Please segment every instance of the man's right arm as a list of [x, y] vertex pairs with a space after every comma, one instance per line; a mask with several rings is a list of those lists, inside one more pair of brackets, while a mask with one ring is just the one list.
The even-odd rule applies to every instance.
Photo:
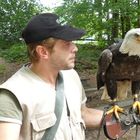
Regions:
[[22, 120], [22, 111], [19, 103], [15, 96], [10, 92], [11, 91], [1, 89], [0, 92], [0, 139], [5, 140], [19, 140], [20, 128], [21, 128]]
[[19, 140], [20, 129], [21, 125], [14, 123], [0, 122], [0, 139], [3, 140]]

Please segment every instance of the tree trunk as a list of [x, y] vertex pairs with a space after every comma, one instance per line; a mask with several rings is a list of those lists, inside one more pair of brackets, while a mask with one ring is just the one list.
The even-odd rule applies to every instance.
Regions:
[[124, 21], [124, 18], [122, 14], [121, 17], [121, 26], [122, 38], [124, 38], [125, 34], [125, 30], [124, 23], [125, 25]]
[[[118, 24], [119, 18], [119, 14], [118, 10], [114, 10], [112, 14], [112, 33], [111, 42], [114, 42], [114, 39], [117, 38], [118, 38]], [[114, 0], [114, 5], [116, 5], [117, 4], [117, 0]]]

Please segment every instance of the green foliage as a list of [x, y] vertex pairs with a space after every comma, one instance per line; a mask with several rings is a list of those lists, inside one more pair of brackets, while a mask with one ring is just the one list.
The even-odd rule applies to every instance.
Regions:
[[[11, 45], [12, 44], [16, 42], [19, 42], [19, 38], [21, 38], [21, 33], [25, 25], [32, 16], [42, 11], [41, 7], [36, 3], [36, 0], [29, 1], [27, 0], [0, 0], [0, 34], [0, 42], [6, 42]], [[7, 45], [3, 46], [6, 47], [7, 47]], [[2, 43], [5, 44], [7, 44], [6, 43]]]
[[1, 50], [0, 56], [6, 59], [7, 61], [12, 62], [19, 62], [17, 63], [26, 62], [28, 60], [27, 57], [27, 52], [26, 47], [22, 44], [15, 44], [13, 45], [8, 49]]
[[68, 23], [76, 26], [77, 27], [85, 29], [87, 33], [84, 37], [84, 38], [91, 37], [95, 40], [98, 41], [99, 47], [104, 47], [109, 44], [113, 42], [115, 38], [123, 38], [126, 32], [131, 28], [133, 28], [140, 27], [140, 5], [139, 0], [89, 0], [64, 0], [64, 2], [62, 6], [55, 8], [55, 12], [61, 16], [64, 23], [68, 22]]
[[101, 50], [100, 50], [95, 46], [90, 45], [92, 44], [84, 44], [82, 45], [78, 45], [79, 47], [78, 46], [78, 51], [77, 55], [78, 59], [85, 61], [87, 61], [93, 63], [95, 60], [96, 62], [99, 56], [99, 54]]
[[97, 62], [101, 52], [103, 49], [100, 49], [96, 46], [94, 46], [90, 44], [85, 44], [81, 45], [81, 44], [76, 46], [78, 46], [77, 58], [76, 69], [78, 69], [78, 71], [81, 71], [86, 69], [87, 68], [91, 69], [93, 71], [91, 72], [96, 72], [97, 68]]

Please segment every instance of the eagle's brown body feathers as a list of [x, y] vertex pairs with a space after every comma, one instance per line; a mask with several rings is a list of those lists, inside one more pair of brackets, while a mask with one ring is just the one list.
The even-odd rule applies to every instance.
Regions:
[[111, 79], [116, 78], [114, 79], [119, 81], [122, 80], [127, 80], [136, 81], [140, 80], [140, 57], [138, 56], [129, 56], [126, 54], [121, 54], [117, 49], [113, 51], [112, 50], [113, 58], [112, 56], [112, 61], [109, 66], [106, 72], [106, 77]]

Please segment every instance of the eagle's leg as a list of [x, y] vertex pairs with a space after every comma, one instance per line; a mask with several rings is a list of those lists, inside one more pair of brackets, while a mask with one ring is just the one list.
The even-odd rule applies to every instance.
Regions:
[[138, 100], [138, 96], [140, 89], [140, 81], [133, 81], [132, 83], [132, 87], [131, 88], [134, 99], [134, 102], [132, 106], [132, 109], [138, 113], [139, 115], [140, 113], [140, 101]]
[[124, 109], [120, 107], [113, 101], [114, 102], [113, 105], [110, 109], [110, 110], [107, 111], [106, 114], [112, 114], [113, 113], [118, 121], [119, 119], [120, 121], [119, 113], [124, 113]]
[[106, 85], [108, 94], [110, 97], [112, 101], [111, 105], [112, 107], [105, 113], [108, 114], [113, 113], [115, 115], [116, 119], [120, 120], [119, 113], [124, 113], [124, 109], [118, 106], [116, 100], [117, 102], [117, 85], [116, 80], [108, 80], [110, 79], [106, 80]]
[[140, 101], [138, 101], [138, 95], [136, 93], [134, 96], [134, 102], [132, 106], [132, 109], [136, 111], [136, 112], [140, 114]]
[[124, 109], [120, 107], [117, 105], [115, 100], [111, 101], [113, 102], [112, 107], [105, 113], [108, 114], [112, 114], [112, 112], [115, 116], [117, 120], [120, 120], [119, 113], [124, 113]]

